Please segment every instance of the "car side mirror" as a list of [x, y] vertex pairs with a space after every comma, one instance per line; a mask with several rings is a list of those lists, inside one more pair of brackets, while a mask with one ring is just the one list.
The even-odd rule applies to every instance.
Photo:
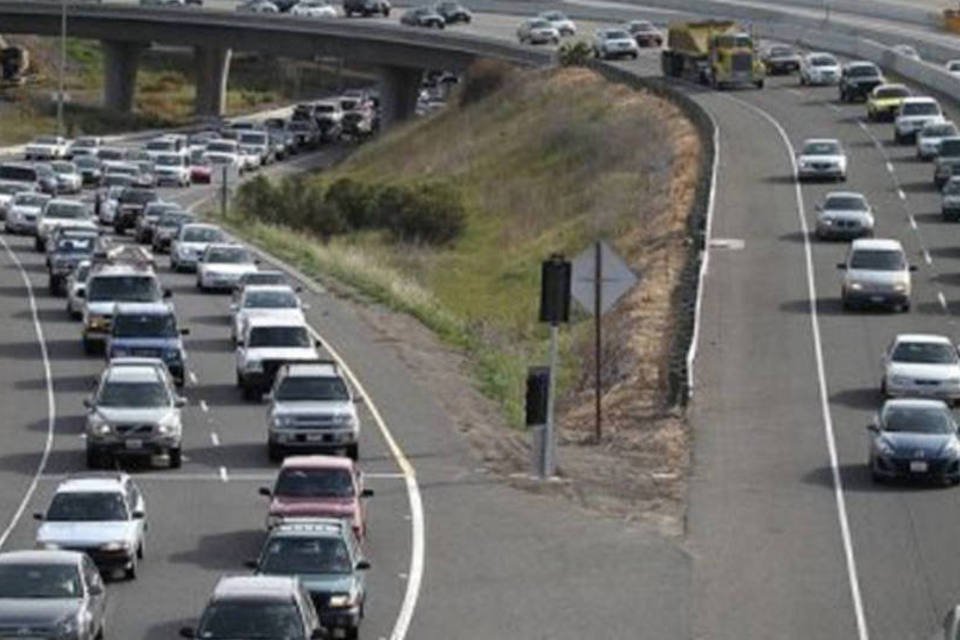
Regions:
[[243, 565], [247, 568], [255, 570], [258, 568], [258, 562], [255, 560], [248, 560], [244, 561]]
[[190, 335], [190, 329], [188, 328], [183, 328], [181, 329], [180, 330], [180, 334], [184, 336]]
[[261, 260], [260, 258], [255, 258], [252, 262], [256, 265], [260, 265], [262, 261]]
[[103, 585], [99, 583], [95, 583], [90, 585], [89, 590], [90, 594], [95, 596], [102, 595], [104, 591]]
[[909, 268], [910, 271], [913, 272], [917, 271], [918, 268], [917, 265], [910, 265]]
[[311, 640], [327, 640], [330, 636], [328, 631], [324, 628], [321, 627], [314, 630], [310, 636]]
[[83, 406], [89, 409], [93, 407], [93, 402], [91, 398], [88, 397], [83, 399]]
[[85, 291], [81, 289], [76, 292], [76, 297], [80, 299], [85, 299], [86, 297]]
[[356, 565], [356, 570], [370, 570], [371, 566], [370, 562], [366, 560], [360, 560]]
[[172, 290], [168, 289], [164, 289], [163, 293], [163, 297], [164, 299], [168, 299], [172, 297]]
[[33, 518], [38, 521], [43, 521], [44, 519], [44, 514], [38, 512], [33, 514]]
[[317, 349], [318, 348], [322, 349], [324, 346], [322, 340], [318, 340], [320, 339], [316, 340], [315, 339], [314, 345]]
[[274, 396], [275, 395], [271, 392], [267, 392], [269, 393], [264, 394], [263, 398], [266, 402], [270, 402], [273, 400]]
[[239, 308], [239, 304], [235, 303], [230, 303], [229, 308], [231, 312], [236, 312]]
[[871, 423], [866, 426], [867, 431], [871, 432], [872, 433], [879, 433], [879, 427], [875, 424]]
[[295, 292], [300, 293], [303, 291], [303, 287], [298, 285], [294, 289]]
[[145, 514], [143, 511], [137, 510], [132, 513], [132, 518], [136, 520], [141, 520], [145, 518]]
[[180, 627], [179, 634], [181, 637], [190, 639], [195, 638], [195, 631], [193, 627], [184, 626], [186, 627]]
[[243, 348], [244, 346], [244, 342], [242, 338], [238, 338], [236, 341], [236, 346], [239, 348]]
[[366, 498], [373, 497], [375, 492], [371, 489], [367, 488], [364, 488], [361, 493], [361, 497]]
[[177, 397], [175, 401], [175, 406], [179, 408], [181, 408], [187, 405], [187, 400], [186, 398], [181, 396], [182, 397]]
[[270, 489], [266, 487], [260, 487], [258, 491], [259, 495], [267, 497], [272, 497], [272, 493]]
[[310, 304], [308, 303], [301, 303], [300, 307], [301, 307], [302, 310], [309, 310], [310, 308]]
[[844, 263], [838, 263], [837, 265], [837, 269], [841, 270], [845, 270], [847, 269], [847, 265]]

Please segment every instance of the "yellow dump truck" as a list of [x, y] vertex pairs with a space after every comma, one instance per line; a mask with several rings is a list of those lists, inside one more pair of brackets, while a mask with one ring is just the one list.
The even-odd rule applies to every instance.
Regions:
[[698, 22], [680, 22], [669, 24], [667, 46], [662, 53], [662, 70], [666, 77], [690, 77], [719, 89], [730, 86], [752, 84], [761, 89], [764, 83], [765, 69], [756, 48], [753, 36], [733, 21], [710, 20]]

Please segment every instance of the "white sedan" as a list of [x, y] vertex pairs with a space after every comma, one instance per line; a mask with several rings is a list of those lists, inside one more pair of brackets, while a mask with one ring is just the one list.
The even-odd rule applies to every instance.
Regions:
[[66, 157], [69, 144], [69, 141], [62, 137], [58, 136], [40, 136], [26, 145], [24, 155], [26, 160], [58, 160]]
[[288, 285], [253, 285], [245, 287], [239, 301], [230, 305], [232, 317], [231, 324], [231, 334], [234, 341], [243, 333], [246, 322], [252, 317], [258, 317], [267, 315], [288, 317], [304, 319], [303, 311], [309, 307], [301, 303], [293, 288]]
[[960, 135], [957, 126], [951, 121], [933, 123], [926, 126], [917, 134], [916, 149], [917, 158], [923, 160], [929, 160], [936, 157], [939, 152], [939, 147], [943, 139]]
[[635, 39], [629, 32], [621, 28], [601, 28], [596, 31], [593, 44], [593, 50], [596, 57], [602, 59], [626, 57], [637, 58], [639, 54], [639, 49]]
[[884, 371], [881, 383], [881, 390], [885, 397], [916, 396], [933, 397], [952, 402], [960, 401], [960, 359], [956, 348], [948, 337], [926, 334], [900, 334], [892, 341], [884, 355], [883, 362]]
[[801, 59], [800, 70], [800, 85], [833, 85], [838, 84], [841, 76], [841, 66], [837, 59], [831, 54], [819, 52], [808, 54]]
[[250, 251], [241, 245], [225, 243], [216, 243], [208, 246], [198, 262], [197, 271], [197, 287], [202, 290], [232, 290], [244, 274], [258, 271], [258, 261], [253, 256]]
[[318, 18], [334, 18], [338, 16], [337, 10], [326, 0], [301, 0], [290, 9], [288, 13], [291, 15]]
[[839, 140], [833, 139], [812, 139], [805, 141], [798, 154], [796, 162], [798, 179], [802, 181], [806, 179], [833, 179], [843, 181], [847, 179], [848, 167], [847, 156], [843, 147]]

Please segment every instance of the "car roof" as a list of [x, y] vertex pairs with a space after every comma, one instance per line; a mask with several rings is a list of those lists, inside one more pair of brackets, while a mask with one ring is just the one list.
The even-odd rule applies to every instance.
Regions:
[[937, 344], [945, 344], [952, 345], [952, 341], [948, 337], [935, 334], [898, 334], [895, 339], [896, 342], [911, 342]]
[[853, 197], [866, 199], [866, 196], [862, 193], [850, 191], [833, 191], [827, 193], [824, 197], [825, 200], [834, 197]]
[[342, 377], [336, 363], [331, 360], [321, 360], [315, 362], [289, 363], [284, 366], [287, 377]]
[[88, 493], [92, 492], [103, 493], [120, 493], [124, 491], [124, 479], [115, 475], [112, 477], [69, 477], [58, 484], [55, 493]]
[[866, 60], [856, 60], [848, 63], [845, 66], [849, 68], [856, 67], [866, 67], [877, 68], [876, 64], [870, 61]]
[[191, 224], [184, 225], [183, 229], [188, 229], [199, 228], [221, 230], [219, 226], [207, 223], [189, 223]]
[[306, 327], [306, 323], [301, 316], [279, 315], [269, 315], [253, 316], [249, 317], [248, 321], [250, 328], [260, 327], [281, 326], [285, 327], [294, 326], [301, 326]]
[[84, 555], [82, 552], [59, 550], [19, 550], [0, 553], [0, 565], [27, 564], [58, 565], [78, 565]]
[[225, 576], [220, 579], [214, 589], [211, 600], [232, 599], [245, 599], [250, 598], [289, 601], [295, 596], [299, 586], [299, 582], [297, 578], [289, 576]]
[[802, 146], [806, 146], [812, 144], [828, 143], [842, 146], [839, 140], [835, 138], [811, 138], [809, 139], [805, 139]]
[[332, 537], [342, 537], [347, 530], [345, 520], [336, 518], [319, 518], [304, 517], [300, 518], [284, 518], [283, 523], [275, 527], [270, 533], [270, 538], [281, 537], [317, 536]]
[[127, 302], [120, 302], [115, 304], [115, 312], [117, 315], [126, 314], [172, 315], [174, 310], [165, 302], [140, 303]]
[[946, 403], [942, 400], [930, 398], [893, 398], [887, 400], [883, 403], [882, 410], [891, 407], [931, 408], [946, 408]]
[[280, 471], [287, 469], [345, 469], [352, 470], [355, 466], [354, 462], [349, 457], [343, 456], [318, 455], [309, 455], [289, 456], [285, 458]]
[[931, 103], [935, 104], [939, 104], [935, 98], [927, 96], [914, 96], [908, 97], [903, 99], [903, 104], [927, 104]]
[[141, 364], [123, 364], [114, 367], [113, 363], [107, 368], [106, 378], [108, 382], [162, 382], [163, 378], [157, 366], [145, 362]]
[[244, 295], [257, 292], [288, 292], [297, 295], [293, 287], [287, 284], [250, 284], [243, 287], [243, 291]]
[[129, 263], [109, 263], [100, 265], [94, 277], [113, 277], [137, 275], [145, 277], [156, 278], [156, 275], [148, 265], [143, 266], [139, 266]]
[[898, 240], [892, 239], [861, 238], [854, 240], [851, 244], [851, 250], [865, 249], [866, 250], [872, 249], [881, 250], [897, 250], [902, 251], [902, 245]]

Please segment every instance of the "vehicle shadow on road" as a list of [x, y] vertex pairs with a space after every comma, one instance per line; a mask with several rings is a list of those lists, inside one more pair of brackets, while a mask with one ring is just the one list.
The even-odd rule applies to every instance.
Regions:
[[[85, 459], [81, 448], [73, 450], [54, 449], [50, 453], [44, 473], [50, 475], [71, 473], [85, 468]], [[28, 453], [20, 453], [0, 455], [0, 470], [31, 476], [36, 473], [41, 456], [40, 450]]]
[[201, 384], [197, 386], [189, 388], [188, 395], [198, 401], [202, 400], [212, 407], [218, 406], [241, 407], [254, 404], [255, 403], [243, 399], [241, 391], [236, 385], [227, 383], [221, 384]]
[[849, 389], [835, 393], [830, 396], [830, 402], [857, 409], [874, 410], [878, 408], [881, 404], [883, 399], [878, 388], [863, 388], [861, 389]]
[[186, 341], [186, 347], [188, 351], [208, 353], [230, 353], [234, 352], [234, 345], [228, 336], [221, 338], [213, 338], [191, 339]]
[[192, 463], [198, 464], [216, 469], [226, 461], [229, 461], [230, 470], [261, 470], [274, 471], [278, 465], [269, 461], [267, 454], [266, 436], [262, 442], [233, 443], [231, 444], [225, 443], [219, 446], [192, 447], [187, 451]]
[[[945, 220], [940, 213], [920, 213], [914, 214], [914, 218], [919, 224], [940, 225], [956, 225], [957, 223]], [[935, 255], [932, 249], [930, 254]]]
[[[37, 316], [40, 321], [45, 324], [74, 324], [74, 322], [69, 316], [64, 308], [42, 308], [37, 310]], [[28, 309], [17, 312], [13, 314], [14, 318], [30, 321], [33, 319], [32, 312]]]
[[202, 325], [222, 327], [229, 327], [230, 323], [228, 314], [222, 314], [203, 315], [189, 316], [185, 316], [183, 319], [183, 326], [196, 325]]
[[[54, 388], [56, 392], [91, 393], [96, 387], [97, 380], [94, 376], [88, 375], [81, 375], [77, 376], [58, 376], [54, 378]], [[14, 383], [14, 388], [22, 390], [46, 390], [47, 386], [47, 382], [45, 378], [35, 378], [19, 380]]]
[[938, 191], [933, 183], [929, 181], [916, 181], [912, 182], [907, 182], [900, 185], [905, 193], [937, 193]]
[[212, 570], [227, 570], [239, 572], [244, 572], [244, 561], [257, 557], [265, 536], [265, 531], [257, 529], [247, 529], [206, 535], [200, 538], [196, 548], [172, 554], [169, 558], [170, 563], [189, 564]]
[[[56, 361], [73, 360], [85, 360], [89, 357], [83, 353], [83, 349], [79, 339], [49, 339], [46, 341], [49, 358]], [[38, 361], [40, 357], [40, 348], [37, 342], [0, 343], [0, 359], [8, 359]]]
[[160, 623], [152, 626], [148, 629], [143, 637], [143, 640], [167, 640], [179, 637], [179, 630], [186, 626], [196, 626], [197, 619], [182, 619], [180, 620], [172, 620]]
[[[86, 420], [86, 416], [82, 414], [76, 414], [78, 415], [58, 416], [55, 425], [55, 436], [78, 436], [85, 432]], [[29, 430], [42, 433], [46, 432], [48, 428], [48, 419], [44, 418], [29, 423], [25, 426]]]
[[799, 230], [788, 232], [789, 233], [781, 234], [778, 238], [780, 241], [803, 244], [808, 237], [811, 242], [817, 241], [815, 233], [809, 232], [806, 234]]
[[[866, 463], [860, 464], [841, 464], [839, 468], [844, 492], [851, 493], [878, 493], [896, 491], [925, 491], [950, 488], [939, 483], [924, 479], [913, 480], [907, 479], [887, 480], [881, 483], [874, 482], [871, 477], [870, 470]], [[807, 484], [820, 486], [832, 490], [834, 486], [833, 472], [829, 466], [823, 466], [806, 474], [803, 479]]]
[[766, 176], [762, 179], [764, 183], [771, 184], [793, 185], [796, 181], [795, 177], [793, 175], [785, 174], [775, 175]]
[[[947, 247], [938, 247], [929, 249], [930, 255], [935, 258], [954, 259], [960, 259], [960, 246], [951, 246]], [[936, 216], [937, 219], [940, 219], [940, 216]]]

